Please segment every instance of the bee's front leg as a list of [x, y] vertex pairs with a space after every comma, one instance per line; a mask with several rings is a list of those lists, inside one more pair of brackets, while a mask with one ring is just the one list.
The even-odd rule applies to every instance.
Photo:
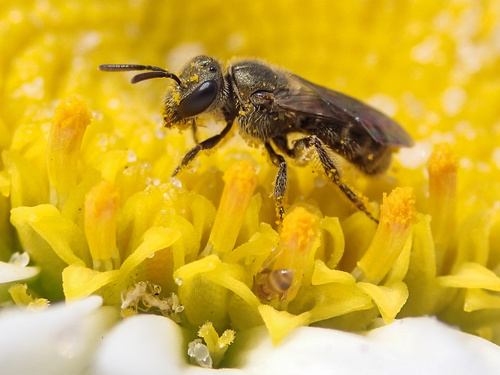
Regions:
[[187, 152], [183, 158], [180, 164], [174, 171], [172, 174], [172, 177], [176, 176], [181, 169], [186, 166], [196, 157], [198, 153], [202, 150], [212, 149], [214, 147], [227, 135], [231, 128], [234, 122], [234, 119], [228, 120], [226, 125], [220, 134], [211, 137], [199, 143]]

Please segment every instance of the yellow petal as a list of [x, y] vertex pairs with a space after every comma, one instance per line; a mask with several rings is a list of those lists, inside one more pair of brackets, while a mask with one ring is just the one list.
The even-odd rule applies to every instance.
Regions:
[[299, 315], [293, 315], [285, 311], [279, 311], [268, 305], [261, 305], [258, 309], [270, 334], [273, 345], [277, 345], [293, 330], [298, 327], [308, 325], [310, 316], [310, 312], [305, 312]]
[[180, 232], [174, 228], [152, 227], [144, 233], [143, 241], [131, 255], [124, 260], [120, 268], [120, 272], [124, 278], [137, 266], [148, 257], [154, 254], [155, 252], [170, 246], [178, 240], [180, 236]]
[[464, 312], [470, 312], [478, 310], [487, 309], [500, 309], [500, 295], [494, 295], [484, 290], [480, 289], [467, 289], [465, 296], [464, 307]]
[[[215, 218], [216, 214], [216, 210], [213, 204], [205, 197], [201, 195], [192, 193], [189, 200], [189, 206], [192, 213], [192, 223], [195, 230], [197, 234], [197, 238], [207, 240], [207, 237], [204, 237], [211, 231]], [[192, 261], [193, 259], [189, 259]]]
[[4, 196], [5, 197], [9, 197], [10, 193], [11, 183], [9, 175], [6, 169], [5, 171], [0, 171], [0, 194]]
[[413, 238], [411, 250], [411, 260], [408, 273], [416, 280], [426, 279], [424, 280], [434, 279], [436, 276], [436, 261], [434, 244], [430, 225], [431, 217], [427, 215], [419, 215], [419, 219], [413, 228]]
[[211, 255], [196, 261], [190, 263], [176, 270], [173, 275], [174, 279], [178, 279], [181, 283], [190, 278], [192, 278], [201, 273], [207, 272], [213, 270], [221, 264], [220, 259], [215, 255]]
[[309, 311], [311, 315], [309, 324], [315, 322], [321, 321], [340, 316], [357, 311], [372, 309], [373, 305], [371, 298], [360, 290], [356, 285], [350, 284], [330, 283], [315, 287], [314, 296], [317, 304]]
[[400, 281], [386, 286], [380, 286], [369, 283], [360, 282], [356, 285], [373, 299], [373, 300], [378, 307], [383, 319], [386, 324], [392, 322], [403, 306], [408, 298], [408, 289], [405, 283]]
[[254, 234], [249, 241], [241, 245], [236, 248], [225, 257], [225, 262], [230, 263], [240, 263], [247, 268], [250, 275], [255, 275], [260, 269], [262, 264], [272, 251], [278, 245], [279, 239], [279, 235], [268, 224], [262, 223], [261, 227], [261, 231]]
[[479, 264], [475, 263], [464, 263], [459, 267], [454, 275], [438, 277], [439, 284], [446, 287], [463, 288], [481, 288], [493, 291], [500, 291], [500, 278], [494, 272]]
[[205, 277], [205, 273], [215, 269], [220, 266], [221, 262], [216, 255], [211, 255], [188, 264], [175, 271], [173, 277], [179, 285], [178, 291], [178, 295], [184, 307], [184, 312], [187, 318], [188, 322], [195, 326], [200, 326], [207, 320], [212, 322], [216, 329], [220, 331], [224, 330], [229, 321], [227, 307], [229, 299], [229, 290], [213, 282]]
[[339, 270], [329, 269], [331, 268], [327, 267], [323, 261], [318, 258], [315, 262], [314, 270], [312, 278], [312, 285], [320, 285], [329, 283], [352, 284], [354, 285], [356, 283], [356, 279], [349, 273]]
[[321, 220], [321, 224], [322, 228], [326, 230], [331, 236], [333, 243], [330, 245], [333, 249], [327, 262], [328, 267], [333, 269], [337, 266], [341, 259], [344, 254], [345, 246], [345, 241], [343, 231], [338, 218], [334, 217], [326, 217]]
[[[89, 260], [89, 256], [88, 251], [81, 245], [85, 243], [83, 234], [79, 228], [71, 221], [61, 216], [56, 207], [46, 204], [33, 207], [19, 207], [12, 210], [11, 222], [17, 227], [21, 237], [27, 241], [40, 242], [31, 233], [27, 232], [26, 226], [28, 226], [44, 240], [48, 243], [54, 253], [67, 264], [80, 263], [84, 262], [88, 264]], [[29, 247], [32, 251], [30, 255], [37, 259], [48, 257], [47, 251], [41, 247], [34, 245]], [[75, 249], [82, 258], [76, 255], [74, 251]]]
[[128, 162], [129, 152], [124, 150], [111, 150], [98, 158], [95, 162], [95, 169], [101, 172], [101, 176], [103, 180], [113, 183], [115, 180], [117, 175], [123, 171]]
[[412, 250], [413, 242], [413, 228], [399, 256], [394, 263], [392, 267], [384, 281], [384, 284], [390, 284], [401, 281], [404, 279], [408, 271], [410, 262], [410, 258]]
[[185, 263], [193, 261], [198, 255], [200, 244], [200, 240], [194, 227], [187, 219], [177, 214], [173, 208], [168, 210], [162, 210], [155, 221], [155, 225], [157, 225], [168, 228], [175, 228], [180, 231], [181, 234], [178, 240], [173, 244], [171, 248], [173, 259], [173, 269], [175, 270], [185, 265]]
[[[5, 150], [2, 154], [3, 160], [10, 177], [10, 196], [11, 206], [14, 208], [22, 206], [33, 206], [48, 202], [48, 191], [47, 186], [40, 172], [31, 162], [14, 150]], [[7, 186], [3, 186], [5, 191]]]
[[72, 264], [65, 268], [62, 273], [63, 279], [63, 287], [65, 296], [68, 301], [89, 296], [102, 287], [105, 286], [118, 279], [120, 275], [120, 271], [118, 270], [103, 272], [96, 271], [88, 268], [80, 264]]
[[494, 214], [490, 211], [481, 211], [469, 217], [462, 223], [458, 229], [459, 233], [457, 243], [456, 255], [451, 273], [455, 273], [462, 264], [468, 262], [474, 262], [486, 266], [490, 253], [490, 246], [489, 239], [490, 233], [494, 220]]
[[[253, 294], [251, 290], [246, 284], [239, 280], [243, 277], [243, 273], [238, 265], [221, 264], [218, 268], [205, 274], [206, 278], [219, 285], [220, 285], [233, 292], [240, 297], [253, 308], [257, 308], [260, 304], [258, 298]], [[238, 275], [241, 271], [239, 279], [232, 275]]]

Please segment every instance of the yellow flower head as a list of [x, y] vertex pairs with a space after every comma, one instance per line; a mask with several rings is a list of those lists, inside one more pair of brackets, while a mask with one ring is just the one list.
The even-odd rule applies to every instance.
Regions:
[[[0, 130], [0, 267], [13, 268], [9, 261], [14, 252], [26, 253], [40, 275], [25, 280], [30, 289], [5, 278], [0, 300], [34, 308], [61, 300], [72, 300], [96, 294], [124, 316], [149, 312], [169, 317], [191, 332], [193, 340], [185, 349], [196, 364], [224, 366], [224, 353], [240, 332], [264, 324], [276, 346], [295, 328], [309, 324], [360, 332], [405, 316], [431, 315], [500, 344], [500, 249], [500, 119], [498, 114], [499, 70], [498, 26], [500, 15], [497, 3], [450, 1], [446, 8], [433, 1], [395, 2], [391, 0], [339, 2], [247, 2], [235, 5], [214, 0], [186, 3], [127, 2], [116, 5], [91, 0], [83, 5], [56, 1], [6, 5], [0, 12], [1, 87]], [[358, 97], [401, 123], [415, 141], [415, 147], [401, 149], [386, 172], [371, 177], [337, 157], [334, 147], [315, 148], [317, 156], [291, 157], [296, 139], [275, 138], [280, 155], [270, 155], [259, 141], [241, 138], [236, 124], [226, 128], [223, 116], [199, 116], [185, 132], [163, 128], [161, 93], [167, 90], [167, 104], [184, 105], [174, 89], [175, 80], [154, 80], [131, 86], [123, 74], [107, 74], [96, 69], [99, 64], [124, 62], [160, 66], [175, 74], [185, 62], [200, 54], [213, 55], [225, 62], [233, 56], [256, 56], [321, 85]], [[256, 116], [250, 103], [234, 109], [246, 121]], [[223, 132], [224, 137], [214, 149], [195, 145]], [[273, 189], [287, 193], [276, 198], [286, 214], [281, 222], [276, 216]], [[338, 144], [372, 161], [373, 154], [364, 155], [362, 143], [344, 144]], [[347, 194], [361, 207], [381, 213], [371, 219], [343, 197]], [[276, 180], [277, 171], [284, 168], [281, 155], [287, 163], [288, 185]], [[269, 98], [259, 91], [260, 115], [269, 109]], [[183, 84], [203, 81], [202, 75], [191, 75]], [[187, 152], [190, 163], [177, 170]], [[346, 182], [341, 191], [336, 187], [339, 178]], [[330, 157], [335, 167], [323, 162]], [[312, 161], [296, 166], [294, 161]]]

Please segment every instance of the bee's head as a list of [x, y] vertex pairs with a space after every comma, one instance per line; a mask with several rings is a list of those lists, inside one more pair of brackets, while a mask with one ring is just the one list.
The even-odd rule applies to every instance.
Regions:
[[165, 107], [164, 120], [165, 126], [170, 126], [201, 114], [210, 112], [220, 107], [223, 103], [227, 95], [225, 86], [223, 70], [219, 62], [209, 57], [201, 55], [194, 58], [185, 65], [182, 71], [179, 75], [179, 81], [182, 83], [176, 85], [165, 97]]
[[212, 111], [220, 107], [224, 102], [227, 96], [227, 91], [222, 68], [220, 64], [215, 59], [202, 55], [194, 58], [189, 62], [185, 66], [180, 74], [176, 75], [158, 67], [145, 65], [100, 65], [98, 69], [106, 71], [121, 71], [144, 70], [148, 72], [140, 73], [133, 77], [131, 82], [135, 83], [154, 78], [169, 78], [175, 81], [175, 86], [167, 94], [165, 100], [165, 107], [164, 120], [165, 126], [170, 127], [185, 122], [184, 120], [195, 117], [203, 113]]

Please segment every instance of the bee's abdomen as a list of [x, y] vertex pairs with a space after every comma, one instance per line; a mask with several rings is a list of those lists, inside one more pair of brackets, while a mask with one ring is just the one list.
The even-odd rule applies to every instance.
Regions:
[[308, 134], [317, 136], [319, 138], [336, 153], [342, 156], [354, 165], [360, 170], [368, 174], [375, 174], [384, 172], [389, 167], [391, 160], [392, 150], [390, 146], [384, 145], [378, 142], [362, 127], [358, 124], [338, 124], [329, 120], [318, 118], [308, 118], [301, 119], [300, 129]]

